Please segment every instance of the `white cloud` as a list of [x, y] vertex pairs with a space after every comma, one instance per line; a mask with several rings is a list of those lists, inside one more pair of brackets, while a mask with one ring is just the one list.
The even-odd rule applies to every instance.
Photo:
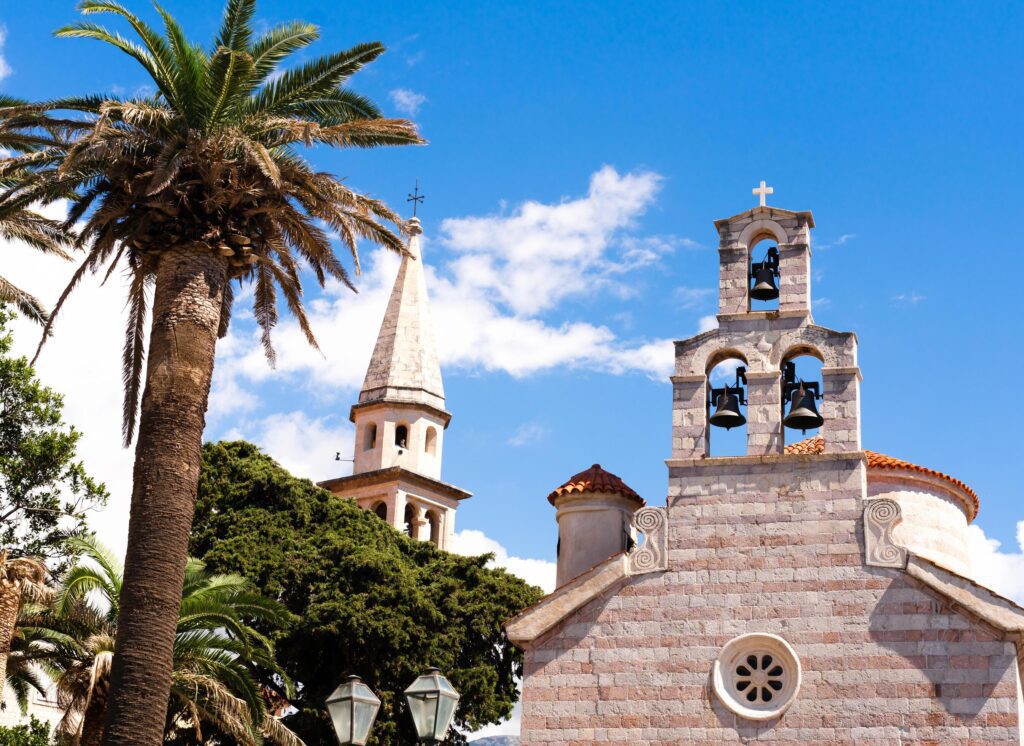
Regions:
[[[257, 421], [241, 424], [224, 435], [224, 440], [243, 439], [255, 443], [294, 475], [318, 481], [351, 473], [351, 463], [347, 460], [352, 457], [354, 436], [353, 429], [348, 423], [332, 424], [330, 418], [311, 418], [301, 411], [293, 411], [288, 413], [277, 413]], [[346, 461], [335, 460], [339, 456]]]
[[606, 165], [592, 175], [586, 196], [553, 204], [527, 201], [511, 214], [444, 219], [441, 227], [445, 242], [461, 254], [451, 266], [458, 285], [491, 293], [516, 316], [532, 316], [551, 309], [568, 297], [581, 295], [617, 283], [616, 274], [649, 264], [674, 248], [675, 242], [666, 236], [640, 239], [625, 233], [654, 201], [662, 178], [651, 172], [620, 173]]
[[487, 536], [481, 530], [465, 529], [455, 533], [449, 550], [460, 555], [475, 556], [490, 553], [495, 556], [489, 566], [503, 568], [531, 584], [538, 586], [546, 593], [552, 592], [555, 586], [556, 572], [556, 563], [547, 560], [523, 558], [510, 555], [503, 545]]
[[407, 116], [416, 116], [419, 112], [423, 104], [427, 102], [427, 97], [420, 93], [404, 88], [390, 90], [389, 96], [394, 106], [403, 114]]
[[5, 44], [7, 35], [7, 30], [5, 26], [0, 25], [0, 82], [11, 74], [12, 70], [3, 54]]
[[518, 447], [537, 444], [543, 440], [547, 435], [548, 431], [544, 426], [537, 423], [526, 423], [519, 426], [506, 442], [510, 445]]
[[[89, 524], [113, 550], [122, 555], [126, 546], [134, 450], [121, 447], [122, 384], [120, 368], [126, 289], [122, 276], [115, 274], [105, 286], [100, 286], [101, 277], [87, 276], [65, 305], [49, 340], [37, 364], [37, 373], [42, 381], [64, 395], [64, 419], [82, 433], [78, 453], [90, 474], [106, 484], [111, 494], [107, 509], [89, 515]], [[67, 283], [76, 264], [42, 254], [17, 243], [0, 241], [4, 257], [4, 275], [51, 307]], [[40, 327], [20, 318], [13, 325], [16, 354], [33, 355], [40, 336]], [[64, 215], [64, 207], [56, 204], [43, 211], [55, 217]]]
[[698, 322], [698, 333], [702, 333], [718, 328], [719, 323], [716, 315], [708, 315], [700, 318]]
[[1017, 551], [1000, 552], [1001, 542], [987, 537], [982, 529], [975, 524], [968, 527], [968, 547], [973, 579], [1024, 606], [1024, 520], [1016, 523]]
[[[521, 377], [556, 368], [580, 367], [615, 374], [637, 371], [661, 381], [673, 370], [672, 340], [621, 340], [609, 327], [581, 321], [547, 319], [561, 302], [578, 295], [616, 294], [628, 288], [622, 276], [659, 259], [679, 242], [669, 237], [637, 237], [629, 230], [654, 198], [661, 177], [648, 173], [621, 174], [606, 166], [593, 175], [586, 197], [550, 205], [529, 201], [508, 214], [450, 219], [442, 223], [443, 241], [457, 252], [454, 261], [438, 270], [427, 264], [432, 314], [443, 367], [502, 372]], [[309, 306], [310, 321], [324, 352], [312, 350], [292, 317], [286, 317], [274, 332], [277, 368], [269, 369], [252, 325], [237, 325], [219, 347], [211, 410], [214, 417], [246, 409], [252, 402], [232, 394], [246, 388], [241, 381], [294, 380], [323, 395], [324, 390], [341, 397], [361, 384], [400, 259], [382, 249], [367, 257], [358, 295], [334, 283]], [[431, 257], [430, 242], [424, 241], [424, 255]]]

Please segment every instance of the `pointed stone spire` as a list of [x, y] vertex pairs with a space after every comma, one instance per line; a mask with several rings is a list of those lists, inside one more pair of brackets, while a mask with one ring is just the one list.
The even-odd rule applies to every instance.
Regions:
[[403, 258], [379, 333], [359, 398], [359, 405], [380, 401], [422, 404], [438, 409], [444, 410], [444, 393], [433, 328], [431, 321], [421, 255], [420, 236], [422, 232], [419, 220], [414, 217], [409, 222], [410, 239], [408, 247], [409, 254]]

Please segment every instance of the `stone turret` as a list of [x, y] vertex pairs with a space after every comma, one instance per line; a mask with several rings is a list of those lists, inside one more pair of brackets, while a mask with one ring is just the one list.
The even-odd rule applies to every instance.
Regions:
[[645, 501], [617, 476], [595, 464], [588, 469], [575, 475], [548, 496], [549, 502], [555, 507], [559, 531], [556, 586], [562, 585], [615, 554], [630, 549], [636, 538], [631, 527], [633, 514], [645, 505]]

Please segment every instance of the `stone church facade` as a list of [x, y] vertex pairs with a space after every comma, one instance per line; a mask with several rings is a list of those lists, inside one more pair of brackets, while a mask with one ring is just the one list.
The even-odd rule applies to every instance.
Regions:
[[[619, 479], [595, 465], [550, 494], [559, 525], [558, 589], [506, 624], [508, 636], [525, 650], [522, 744], [676, 744], [689, 743], [858, 744], [1020, 744], [1020, 650], [1024, 609], [972, 581], [964, 535], [979, 506], [973, 491], [953, 477], [863, 449], [860, 438], [860, 380], [856, 335], [817, 326], [811, 314], [811, 214], [762, 206], [715, 223], [721, 241], [719, 328], [676, 343], [672, 439], [666, 504], [650, 507]], [[724, 359], [735, 359], [745, 367], [747, 454], [716, 458], [710, 445], [709, 372]], [[808, 355], [820, 361], [821, 426], [818, 436], [807, 440], [783, 426], [787, 363]], [[769, 244], [777, 245], [778, 308], [758, 311], [750, 296], [752, 263]]]

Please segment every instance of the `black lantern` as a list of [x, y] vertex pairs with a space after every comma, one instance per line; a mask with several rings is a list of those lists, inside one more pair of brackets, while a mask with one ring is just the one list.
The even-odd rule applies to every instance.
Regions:
[[740, 411], [739, 406], [747, 404], [742, 385], [746, 383], [745, 368], [741, 366], [736, 369], [736, 387], [725, 386], [721, 388], [709, 388], [708, 411], [712, 406], [716, 409], [709, 417], [709, 423], [714, 426], [728, 429], [745, 425], [746, 419]]
[[783, 367], [783, 407], [788, 400], [790, 404], [790, 410], [783, 420], [783, 424], [787, 427], [800, 430], [805, 433], [809, 429], [820, 428], [824, 420], [817, 410], [815, 400], [822, 399], [819, 382], [805, 382], [801, 379], [796, 379], [795, 362], [786, 362]]
[[778, 285], [779, 271], [779, 255], [778, 248], [773, 246], [768, 249], [766, 257], [762, 262], [751, 262], [750, 273], [750, 297], [760, 301], [770, 301], [778, 298], [780, 294]]
[[366, 744], [377, 715], [381, 702], [365, 683], [357, 675], [350, 675], [327, 699], [326, 704], [339, 744], [357, 746]]
[[436, 667], [431, 667], [405, 690], [405, 696], [419, 739], [425, 743], [438, 743], [444, 740], [454, 718], [456, 708], [460, 695]]

